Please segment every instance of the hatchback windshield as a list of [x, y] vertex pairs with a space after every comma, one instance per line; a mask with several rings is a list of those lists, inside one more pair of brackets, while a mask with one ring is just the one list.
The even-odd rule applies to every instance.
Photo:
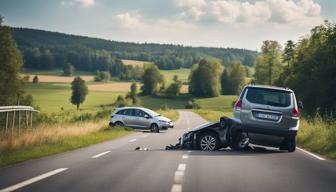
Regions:
[[271, 89], [255, 88], [248, 88], [246, 98], [248, 101], [253, 103], [260, 104], [275, 106], [280, 107], [288, 107], [291, 103], [291, 93], [286, 91], [276, 90]]

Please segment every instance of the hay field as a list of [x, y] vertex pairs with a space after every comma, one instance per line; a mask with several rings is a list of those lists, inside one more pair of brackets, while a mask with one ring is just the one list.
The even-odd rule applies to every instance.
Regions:
[[[88, 87], [89, 91], [98, 91], [115, 92], [126, 92], [130, 91], [130, 88], [132, 83], [130, 82], [114, 82], [116, 83], [112, 83], [96, 84], [89, 84]], [[138, 91], [140, 87], [138, 84]]]
[[122, 59], [123, 64], [127, 65], [131, 65], [135, 67], [137, 66], [142, 67], [146, 64], [150, 63], [147, 61], [132, 60], [123, 59], [123, 61]]

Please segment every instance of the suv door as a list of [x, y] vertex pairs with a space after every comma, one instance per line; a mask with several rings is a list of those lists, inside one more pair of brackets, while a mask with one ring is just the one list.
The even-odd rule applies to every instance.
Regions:
[[[150, 126], [151, 121], [150, 119], [151, 117], [145, 112], [139, 109], [134, 109], [135, 118], [134, 122], [136, 125], [137, 126], [143, 128], [149, 128]], [[148, 118], [145, 117], [147, 116]]]

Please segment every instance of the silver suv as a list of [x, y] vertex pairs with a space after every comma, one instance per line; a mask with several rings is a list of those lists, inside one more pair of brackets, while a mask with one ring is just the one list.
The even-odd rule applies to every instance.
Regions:
[[234, 115], [233, 120], [241, 124], [240, 131], [248, 134], [249, 142], [255, 144], [275, 147], [279, 147], [282, 150], [287, 150], [291, 152], [295, 151], [296, 145], [296, 135], [299, 128], [299, 121], [300, 113], [299, 109], [304, 108], [303, 107], [301, 102], [297, 103], [294, 92], [287, 88], [276, 87], [257, 85], [248, 85], [243, 90], [238, 100], [234, 106]]
[[171, 128], [174, 126], [171, 120], [149, 109], [140, 107], [124, 107], [122, 108], [118, 108], [113, 112], [111, 117], [110, 126], [124, 126], [143, 129], [149, 129], [153, 132], [159, 132], [160, 128], [161, 130]]

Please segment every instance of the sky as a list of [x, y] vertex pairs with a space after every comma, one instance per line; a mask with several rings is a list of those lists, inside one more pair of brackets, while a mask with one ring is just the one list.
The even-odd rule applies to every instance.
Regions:
[[179, 44], [190, 46], [225, 47], [240, 48], [259, 50], [263, 40], [278, 40], [282, 45], [288, 40], [298, 40], [309, 33], [314, 26], [322, 24], [324, 20], [336, 21], [336, 0], [330, 0], [0, 0], [0, 14], [4, 19], [5, 24], [14, 27], [25, 27], [95, 37], [117, 41]]

